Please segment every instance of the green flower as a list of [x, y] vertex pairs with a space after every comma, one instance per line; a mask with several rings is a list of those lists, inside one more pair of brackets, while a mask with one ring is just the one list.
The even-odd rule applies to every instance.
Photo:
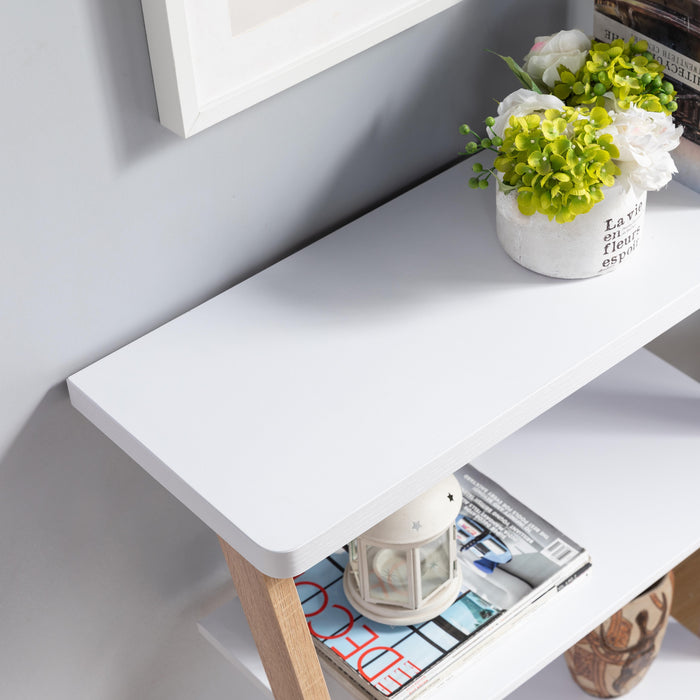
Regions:
[[531, 114], [524, 117], [512, 117], [505, 131], [502, 145], [494, 162], [494, 168], [501, 173], [502, 185], [505, 190], [516, 190], [519, 210], [526, 216], [539, 212], [561, 223], [571, 221], [578, 215], [586, 212], [604, 198], [603, 187], [613, 185], [620, 170], [612, 160], [620, 155], [609, 134], [599, 134], [599, 130], [610, 124], [612, 120], [602, 107], [565, 107], [561, 110], [549, 109], [542, 114]]
[[619, 38], [610, 43], [593, 42], [586, 61], [576, 75], [560, 65], [559, 80], [552, 89], [553, 94], [569, 105], [594, 105], [603, 106], [605, 93], [612, 93], [622, 109], [626, 109], [633, 104], [647, 111], [671, 114], [678, 106], [675, 100], [676, 92], [670, 82], [664, 79], [664, 69], [649, 52], [647, 43], [633, 38], [626, 42]]

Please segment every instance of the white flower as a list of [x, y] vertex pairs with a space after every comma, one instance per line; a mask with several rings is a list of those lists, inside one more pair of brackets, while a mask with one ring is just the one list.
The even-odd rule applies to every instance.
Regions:
[[507, 96], [498, 106], [498, 115], [495, 120], [493, 131], [502, 138], [507, 127], [511, 116], [521, 117], [536, 112], [552, 108], [560, 110], [565, 106], [561, 100], [553, 95], [547, 94], [540, 94], [533, 91], [521, 88]]
[[563, 66], [574, 74], [583, 66], [591, 46], [591, 40], [579, 29], [561, 31], [553, 35], [536, 37], [535, 43], [524, 59], [523, 69], [537, 82], [552, 88], [559, 80], [558, 66]]
[[669, 152], [678, 146], [682, 132], [682, 127], [675, 127], [671, 116], [661, 112], [649, 112], [633, 105], [623, 111], [609, 113], [613, 120], [612, 124], [600, 130], [600, 133], [607, 133], [613, 135], [613, 142], [620, 152], [620, 157], [614, 161], [622, 171], [622, 175], [618, 177], [618, 182], [633, 189], [638, 193], [648, 190], [658, 190], [669, 182], [677, 169]]

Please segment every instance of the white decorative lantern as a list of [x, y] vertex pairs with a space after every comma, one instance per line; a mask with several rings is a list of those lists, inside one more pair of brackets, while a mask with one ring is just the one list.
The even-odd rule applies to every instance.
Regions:
[[455, 476], [450, 476], [351, 542], [349, 546], [349, 561], [344, 574], [343, 582], [345, 594], [351, 603], [360, 613], [377, 622], [394, 625], [415, 624], [429, 620], [438, 615], [453, 603], [459, 592], [462, 580], [461, 569], [457, 561], [455, 521], [461, 508], [461, 488]]

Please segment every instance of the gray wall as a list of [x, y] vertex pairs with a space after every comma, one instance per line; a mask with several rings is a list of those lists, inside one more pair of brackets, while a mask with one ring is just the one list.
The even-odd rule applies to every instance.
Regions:
[[[383, 44], [184, 142], [158, 125], [139, 0], [6, 2], [0, 27], [0, 71], [3, 94], [0, 183], [2, 194], [0, 472], [0, 697], [13, 699], [250, 698], [258, 697], [196, 632], [195, 621], [231, 593], [215, 536], [70, 407], [64, 384], [66, 376], [269, 264], [449, 162], [461, 148], [458, 123], [477, 120], [513, 83], [485, 48], [521, 57], [535, 34], [552, 32], [564, 25], [565, 3], [470, 0]], [[668, 352], [693, 365], [684, 349], [700, 336], [695, 321], [666, 343]]]

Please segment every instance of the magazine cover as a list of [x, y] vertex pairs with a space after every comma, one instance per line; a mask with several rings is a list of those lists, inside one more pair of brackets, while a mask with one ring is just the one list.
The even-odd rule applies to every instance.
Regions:
[[462, 587], [456, 601], [441, 615], [425, 623], [405, 626], [389, 626], [369, 620], [354, 610], [343, 592], [343, 575], [348, 558], [347, 551], [340, 550], [296, 578], [295, 582], [316, 648], [338, 679], [359, 697], [411, 699], [436, 683], [452, 664], [463, 659], [477, 647], [544, 598], [573, 580], [590, 566], [586, 551], [532, 511], [471, 465], [467, 465], [455, 474], [462, 488], [462, 506], [456, 521], [458, 557], [463, 575]]

